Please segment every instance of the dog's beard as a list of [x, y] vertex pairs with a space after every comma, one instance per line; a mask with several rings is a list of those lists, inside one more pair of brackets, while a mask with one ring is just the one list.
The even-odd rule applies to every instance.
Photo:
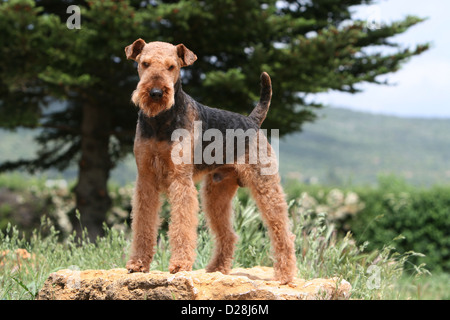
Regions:
[[163, 90], [163, 96], [159, 101], [155, 101], [150, 97], [148, 88], [141, 87], [138, 85], [137, 89], [133, 91], [131, 99], [133, 103], [137, 106], [149, 117], [153, 117], [162, 112], [171, 108], [174, 104], [174, 88], [164, 87]]

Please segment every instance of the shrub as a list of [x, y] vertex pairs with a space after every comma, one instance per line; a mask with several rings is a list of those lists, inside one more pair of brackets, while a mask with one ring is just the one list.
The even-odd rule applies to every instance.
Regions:
[[369, 250], [391, 243], [397, 236], [401, 235], [401, 239], [396, 243], [396, 247], [399, 252], [417, 251], [423, 253], [425, 257], [416, 257], [411, 261], [416, 264], [425, 263], [430, 270], [450, 272], [450, 239], [449, 235], [450, 225], [450, 187], [437, 186], [429, 189], [412, 188], [407, 186], [402, 186], [397, 183], [394, 187], [382, 184], [376, 189], [361, 189], [358, 193], [366, 206], [351, 223], [351, 228], [359, 241], [369, 241]]
[[[311, 214], [316, 215], [322, 212], [327, 212], [329, 220], [342, 235], [351, 230], [359, 246], [368, 241], [368, 250], [380, 249], [384, 246], [394, 244], [398, 252], [406, 253], [412, 251], [424, 254], [412, 257], [411, 262], [415, 264], [425, 263], [428, 269], [438, 272], [442, 271], [450, 272], [450, 186], [436, 186], [426, 189], [408, 185], [403, 179], [392, 176], [380, 176], [377, 187], [360, 186], [352, 188], [338, 189], [315, 185], [304, 185], [291, 181], [287, 182], [286, 191], [289, 199], [302, 199], [303, 210], [310, 210]], [[349, 202], [347, 198], [354, 199]]]

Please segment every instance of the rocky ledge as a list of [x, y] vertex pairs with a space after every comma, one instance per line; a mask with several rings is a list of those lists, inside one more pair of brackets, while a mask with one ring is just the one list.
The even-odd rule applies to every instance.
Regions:
[[203, 270], [171, 274], [167, 272], [155, 271], [128, 274], [126, 269], [96, 270], [79, 271], [75, 270], [63, 270], [50, 274], [39, 293], [37, 300], [159, 300], [163, 299], [176, 300], [273, 300], [282, 299], [291, 300], [342, 299], [349, 299], [351, 292], [351, 285], [346, 281], [338, 278], [305, 280], [299, 279], [288, 285], [282, 285], [278, 282], [273, 280], [273, 269], [268, 267], [254, 267], [249, 269], [235, 268], [228, 276], [219, 272], [207, 273]]

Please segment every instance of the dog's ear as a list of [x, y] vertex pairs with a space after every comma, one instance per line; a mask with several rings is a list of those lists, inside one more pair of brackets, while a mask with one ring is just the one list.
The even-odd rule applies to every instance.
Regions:
[[178, 56], [182, 62], [181, 67], [183, 67], [191, 65], [197, 60], [197, 56], [190, 50], [182, 44], [178, 44], [176, 47]]
[[142, 39], [137, 39], [137, 40], [133, 42], [134, 43], [130, 45], [125, 48], [125, 52], [127, 59], [131, 59], [136, 61], [136, 57], [140, 54], [143, 48], [146, 44], [144, 40]]

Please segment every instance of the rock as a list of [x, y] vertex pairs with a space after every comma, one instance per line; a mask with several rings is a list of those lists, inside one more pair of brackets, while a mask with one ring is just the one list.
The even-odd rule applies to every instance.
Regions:
[[203, 270], [171, 274], [167, 272], [155, 271], [128, 274], [126, 269], [98, 270], [87, 270], [83, 271], [71, 270], [63, 270], [50, 274], [39, 293], [37, 299], [42, 300], [156, 300], [166, 299], [173, 300], [276, 300], [280, 299], [285, 300], [348, 299], [351, 293], [351, 286], [347, 281], [336, 278], [307, 280], [297, 279], [289, 285], [282, 285], [278, 282], [272, 280], [273, 274], [273, 269], [268, 267], [254, 267], [250, 269], [235, 268], [228, 276], [219, 272], [207, 273]]

